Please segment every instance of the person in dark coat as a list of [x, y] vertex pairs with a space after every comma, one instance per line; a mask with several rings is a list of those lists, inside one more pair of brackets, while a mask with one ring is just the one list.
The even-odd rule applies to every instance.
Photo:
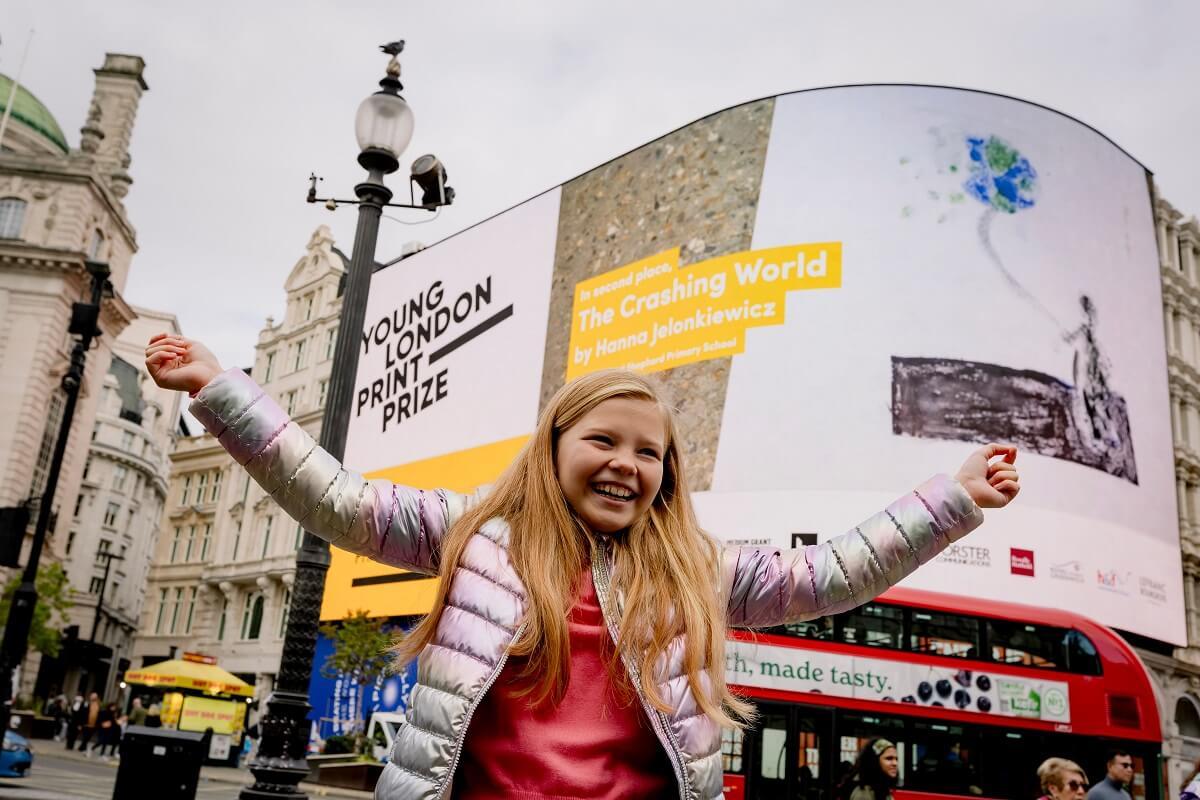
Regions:
[[81, 694], [77, 694], [67, 710], [66, 749], [70, 750], [74, 749], [81, 730], [86, 723], [87, 712], [88, 706]]

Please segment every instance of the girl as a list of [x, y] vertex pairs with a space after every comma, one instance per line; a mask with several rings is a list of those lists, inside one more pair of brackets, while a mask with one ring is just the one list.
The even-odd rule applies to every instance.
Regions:
[[715, 800], [722, 796], [721, 727], [739, 727], [752, 717], [752, 706], [729, 691], [723, 674], [726, 626], [763, 627], [845, 611], [872, 598], [982, 523], [981, 508], [1004, 507], [1019, 491], [1015, 448], [991, 444], [972, 453], [955, 478], [936, 476], [848, 533], [822, 544], [792, 551], [756, 546], [722, 548], [699, 528], [693, 511], [671, 413], [645, 378], [627, 371], [594, 372], [563, 387], [547, 405], [527, 446], [487, 495], [420, 490], [362, 478], [328, 455], [239, 369], [223, 370], [206, 347], [182, 337], [158, 334], [146, 349], [146, 365], [157, 385], [193, 394], [192, 413], [287, 513], [330, 543], [387, 564], [440, 577], [433, 609], [396, 648], [401, 658], [418, 658], [418, 681], [388, 764], [375, 790], [381, 800], [416, 798], [648, 798], [676, 795], [685, 800]]
[[899, 760], [895, 744], [884, 738], [872, 738], [863, 747], [852, 769], [841, 783], [838, 795], [841, 800], [893, 800], [892, 790], [896, 785], [899, 772]]

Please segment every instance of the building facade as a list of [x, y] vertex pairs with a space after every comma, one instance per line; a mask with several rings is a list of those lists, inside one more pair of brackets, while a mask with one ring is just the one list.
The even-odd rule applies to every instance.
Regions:
[[[103, 299], [99, 323], [101, 333], [90, 350], [52, 508], [53, 515], [43, 559], [64, 558], [70, 530], [80, 530], [67, 523], [82, 486], [89, 440], [106, 387], [115, 340], [136, 319], [136, 312], [122, 297], [138, 240], [123, 203], [130, 187], [130, 143], [139, 102], [147, 87], [143, 77], [145, 64], [139, 56], [108, 53], [95, 75], [94, 91], [78, 148], [72, 148], [51, 112], [26, 88], [18, 87], [0, 145], [0, 508], [28, 508], [31, 521], [26, 529], [0, 531], [10, 541], [20, 539], [20, 563], [25, 560], [65, 406], [60, 380], [68, 369], [74, 338], [67, 333], [73, 303], [90, 299], [91, 281], [85, 262], [102, 261], [109, 265], [112, 291]], [[20, 694], [32, 693], [41, 657], [32, 651], [21, 672]], [[0, 75], [0, 113], [9, 101], [12, 80]], [[87, 590], [86, 570], [68, 570], [84, 582], [74, 589]]]
[[[189, 650], [215, 656], [221, 666], [255, 686], [261, 699], [272, 689], [280, 658], [301, 529], [236, 465], [212, 436], [204, 434], [181, 439], [171, 455], [170, 486], [156, 553], [148, 576], [147, 599], [134, 649], [133, 666], [145, 666]], [[334, 246], [329, 229], [323, 226], [316, 230], [285, 282], [287, 312], [278, 324], [269, 317], [259, 336], [251, 374], [315, 439], [319, 436], [341, 306], [341, 283], [347, 259]]]

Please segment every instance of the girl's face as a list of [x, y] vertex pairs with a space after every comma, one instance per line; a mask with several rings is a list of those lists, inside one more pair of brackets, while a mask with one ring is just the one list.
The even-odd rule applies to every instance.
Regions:
[[1071, 771], [1064, 774], [1062, 787], [1049, 786], [1050, 797], [1054, 800], [1079, 800], [1086, 797], [1087, 784], [1081, 774]]
[[666, 426], [662, 410], [652, 401], [634, 398], [611, 398], [600, 403], [559, 436], [556, 457], [556, 470], [559, 483], [569, 504], [591, 530], [600, 533], [614, 533], [627, 528], [650, 508], [661, 486], [666, 442]]
[[880, 766], [885, 775], [893, 779], [897, 777], [899, 770], [897, 750], [889, 746], [879, 757]]

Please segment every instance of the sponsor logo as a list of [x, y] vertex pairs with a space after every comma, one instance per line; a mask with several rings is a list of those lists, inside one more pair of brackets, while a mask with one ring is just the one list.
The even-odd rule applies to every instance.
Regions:
[[943, 563], [974, 567], [991, 567], [991, 562], [990, 550], [986, 547], [958, 544], [952, 544], [938, 556], [938, 561]]
[[1031, 550], [1015, 548], [1010, 548], [1010, 569], [1012, 574], [1028, 576], [1035, 576], [1034, 556], [1034, 552]]
[[1054, 579], [1069, 581], [1077, 583], [1083, 583], [1085, 578], [1083, 569], [1080, 560], [1073, 560], [1050, 565], [1050, 576]]
[[1139, 594], [1155, 603], [1165, 603], [1167, 599], [1166, 592], [1165, 582], [1141, 576], [1139, 579]]
[[1045, 709], [1049, 714], [1055, 717], [1060, 717], [1065, 715], [1067, 710], [1067, 699], [1064, 693], [1060, 690], [1056, 688], [1050, 688], [1045, 691], [1042, 698]]
[[772, 542], [769, 538], [735, 538], [726, 540], [726, 545], [737, 546], [771, 546]]
[[1130, 580], [1130, 573], [1126, 572], [1122, 573], [1114, 569], [1097, 570], [1096, 575], [1097, 585], [1102, 590], [1124, 595], [1128, 595], [1129, 591], [1128, 585]]

